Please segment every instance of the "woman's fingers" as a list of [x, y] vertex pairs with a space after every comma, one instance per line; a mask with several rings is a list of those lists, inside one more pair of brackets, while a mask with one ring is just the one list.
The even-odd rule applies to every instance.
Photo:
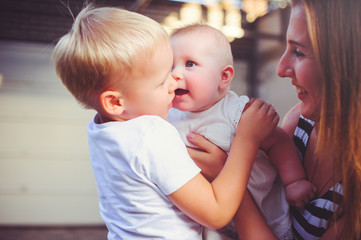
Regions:
[[217, 148], [218, 148], [216, 145], [209, 141], [207, 139], [200, 135], [192, 132], [187, 135], [187, 140], [199, 148], [208, 153], [212, 151], [212, 149]]

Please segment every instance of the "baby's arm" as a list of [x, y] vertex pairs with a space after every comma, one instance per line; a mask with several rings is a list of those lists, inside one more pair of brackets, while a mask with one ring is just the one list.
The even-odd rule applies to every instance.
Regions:
[[307, 180], [304, 169], [301, 163], [297, 149], [289, 135], [281, 128], [277, 127], [274, 131], [265, 141], [261, 143], [261, 148], [266, 151], [273, 164], [278, 171], [282, 182], [286, 190], [286, 198], [289, 204], [296, 207], [301, 208], [313, 198], [317, 189], [312, 183]]
[[200, 173], [176, 191], [167, 197], [181, 210], [193, 219], [201, 224], [211, 228], [219, 228], [224, 226], [231, 220], [238, 208], [243, 197], [253, 163], [255, 157], [260, 144], [273, 130], [277, 124], [279, 118], [273, 107], [261, 100], [256, 100], [243, 115], [239, 122], [236, 135], [233, 142], [228, 158], [222, 170], [213, 182], [209, 183]]

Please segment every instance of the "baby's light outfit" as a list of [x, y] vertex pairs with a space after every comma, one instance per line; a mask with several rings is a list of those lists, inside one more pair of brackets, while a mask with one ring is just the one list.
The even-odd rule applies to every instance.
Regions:
[[[203, 136], [221, 148], [228, 153], [235, 135], [239, 119], [246, 104], [250, 99], [246, 96], [239, 96], [231, 90], [227, 95], [210, 108], [202, 112], [188, 112], [171, 109], [167, 120], [176, 127], [187, 146], [196, 147], [187, 140], [186, 135], [191, 132], [195, 132]], [[291, 222], [289, 215], [289, 206], [285, 198], [284, 188], [276, 171], [267, 156], [260, 150], [255, 160], [247, 187], [264, 217], [267, 223], [279, 239], [292, 239]], [[205, 229], [203, 239], [214, 240], [223, 239], [221, 240], [233, 239], [234, 231], [227, 234], [219, 234], [219, 232], [224, 232], [225, 228], [216, 232], [209, 229]]]

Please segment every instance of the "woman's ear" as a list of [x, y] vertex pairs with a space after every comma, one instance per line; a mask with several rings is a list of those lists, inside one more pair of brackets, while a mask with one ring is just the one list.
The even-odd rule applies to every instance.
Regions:
[[100, 102], [103, 109], [107, 114], [115, 116], [118, 116], [122, 114], [124, 110], [124, 101], [121, 93], [117, 91], [104, 91], [100, 96]]
[[234, 69], [232, 65], [228, 65], [224, 67], [221, 73], [221, 81], [219, 85], [219, 87], [222, 91], [223, 90], [229, 87], [234, 75]]

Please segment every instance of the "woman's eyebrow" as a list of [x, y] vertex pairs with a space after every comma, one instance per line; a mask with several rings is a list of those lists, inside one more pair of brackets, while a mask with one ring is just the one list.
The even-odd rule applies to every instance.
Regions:
[[288, 40], [289, 44], [295, 45], [305, 48], [306, 46], [298, 42], [293, 40], [289, 40], [289, 42]]

